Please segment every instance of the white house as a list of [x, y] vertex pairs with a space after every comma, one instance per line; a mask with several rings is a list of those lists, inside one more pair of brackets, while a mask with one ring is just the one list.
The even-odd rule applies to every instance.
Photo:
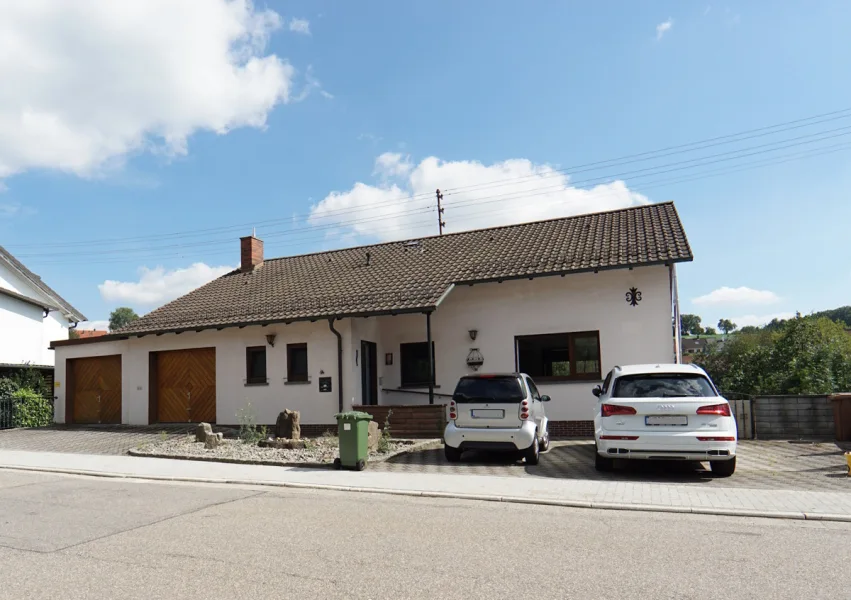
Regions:
[[46, 370], [53, 369], [55, 355], [49, 347], [54, 340], [67, 340], [69, 327], [86, 318], [0, 245], [0, 371], [21, 368], [28, 365]]
[[693, 260], [682, 225], [672, 202], [609, 212], [291, 257], [263, 260], [263, 242], [253, 237], [242, 238], [240, 268], [154, 311], [120, 331], [98, 338], [55, 342], [57, 393], [55, 416], [58, 422], [119, 422], [129, 424], [208, 421], [235, 425], [238, 412], [250, 404], [259, 423], [272, 423], [283, 408], [300, 410], [304, 425], [334, 424], [333, 414], [356, 405], [400, 405], [446, 403], [459, 377], [472, 371], [529, 373], [552, 400], [547, 408], [554, 434], [588, 433], [595, 399], [590, 391], [615, 364], [680, 361], [675, 263]]

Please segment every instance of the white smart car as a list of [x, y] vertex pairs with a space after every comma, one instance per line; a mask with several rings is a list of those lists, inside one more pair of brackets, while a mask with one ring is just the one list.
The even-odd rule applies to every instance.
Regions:
[[548, 422], [543, 405], [551, 399], [539, 393], [530, 376], [520, 373], [505, 374], [479, 374], [462, 377], [457, 385], [448, 408], [448, 423], [444, 432], [444, 445], [446, 460], [457, 463], [465, 450], [481, 450], [522, 452], [527, 464], [538, 465], [540, 452], [546, 451], [549, 446]]
[[602, 471], [612, 470], [615, 459], [642, 459], [708, 461], [713, 474], [723, 477], [733, 475], [736, 465], [737, 427], [728, 402], [719, 393], [704, 370], [694, 365], [674, 364], [617, 366], [608, 373], [602, 385], [595, 388], [594, 393], [598, 398], [595, 416], [596, 468]]

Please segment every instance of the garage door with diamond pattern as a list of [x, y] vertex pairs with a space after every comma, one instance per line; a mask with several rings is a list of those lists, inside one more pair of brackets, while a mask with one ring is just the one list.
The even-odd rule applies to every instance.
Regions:
[[79, 424], [120, 424], [122, 399], [121, 355], [74, 359], [70, 361], [70, 409], [69, 414], [71, 422]]
[[216, 419], [216, 357], [214, 348], [158, 352], [156, 358], [157, 400], [157, 421], [161, 423], [202, 422], [214, 423]]

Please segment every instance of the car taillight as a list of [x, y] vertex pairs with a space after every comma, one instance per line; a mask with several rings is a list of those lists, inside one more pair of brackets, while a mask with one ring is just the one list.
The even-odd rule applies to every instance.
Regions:
[[729, 404], [723, 403], [724, 404], [719, 404], [703, 406], [697, 409], [697, 414], [704, 415], [731, 416], [731, 412]]
[[697, 437], [697, 440], [703, 442], [725, 442], [723, 441], [731, 442], [736, 441], [736, 437]]
[[521, 420], [526, 420], [529, 416], [529, 408], [527, 399], [521, 402], [520, 412], [520, 416]]
[[601, 413], [602, 417], [606, 417], [620, 415], [636, 415], [636, 409], [632, 407], [618, 405], [606, 404], [601, 404]]
[[450, 401], [449, 412], [449, 416], [450, 420], [455, 420], [457, 417], [456, 404], [454, 400]]

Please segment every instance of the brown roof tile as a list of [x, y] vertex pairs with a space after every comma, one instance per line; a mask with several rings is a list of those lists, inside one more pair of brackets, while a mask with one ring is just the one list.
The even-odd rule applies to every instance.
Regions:
[[607, 212], [395, 242], [269, 260], [252, 272], [233, 271], [154, 311], [116, 333], [124, 335], [243, 324], [427, 310], [434, 308], [451, 284], [478, 282], [693, 260], [693, 256], [673, 202]]

